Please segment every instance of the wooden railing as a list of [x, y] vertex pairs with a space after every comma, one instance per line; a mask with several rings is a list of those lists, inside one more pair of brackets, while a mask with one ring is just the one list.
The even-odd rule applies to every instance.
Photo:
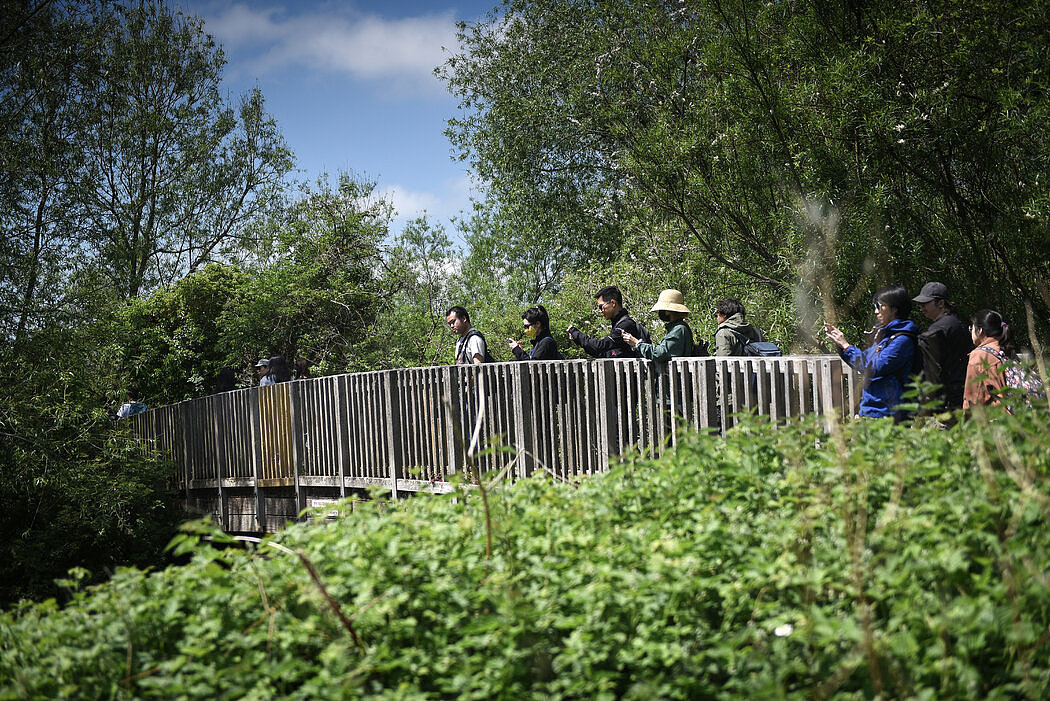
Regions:
[[[627, 360], [531, 362], [416, 368], [333, 376], [229, 392], [159, 408], [132, 418], [135, 431], [174, 461], [177, 479], [191, 509], [210, 514], [228, 531], [274, 532], [309, 506], [322, 506], [363, 488], [380, 487], [396, 499], [410, 492], [449, 492], [449, 476], [464, 469], [470, 459], [481, 471], [500, 470], [517, 479], [542, 469], [569, 481], [608, 469], [611, 460], [630, 451], [654, 457], [688, 430], [728, 430], [737, 412], [751, 411], [777, 421], [815, 412], [831, 420], [854, 415], [859, 395], [857, 376], [836, 356], [794, 356], [778, 358], [690, 358], [663, 364]], [[512, 452], [487, 450], [498, 443], [513, 448]]]

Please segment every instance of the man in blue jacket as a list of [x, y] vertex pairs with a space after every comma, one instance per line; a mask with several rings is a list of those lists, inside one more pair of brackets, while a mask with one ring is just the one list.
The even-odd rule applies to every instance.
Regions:
[[842, 331], [829, 324], [825, 324], [826, 335], [839, 347], [839, 354], [850, 366], [864, 375], [864, 383], [859, 415], [865, 417], [893, 417], [898, 421], [907, 418], [907, 413], [898, 410], [907, 380], [913, 373], [918, 327], [908, 318], [913, 302], [903, 286], [892, 286], [880, 290], [874, 297], [876, 324], [872, 331], [875, 335], [873, 345], [863, 351], [847, 341]]

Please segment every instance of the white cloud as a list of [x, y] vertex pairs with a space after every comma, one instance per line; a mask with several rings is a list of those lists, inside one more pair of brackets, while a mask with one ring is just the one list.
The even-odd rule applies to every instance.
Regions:
[[346, 9], [338, 5], [307, 9], [302, 13], [293, 15], [278, 7], [252, 7], [243, 3], [218, 3], [196, 11], [205, 18], [205, 28], [232, 54], [252, 56], [246, 62], [246, 68], [258, 75], [278, 70], [300, 68], [329, 71], [356, 79], [385, 83], [394, 89], [438, 91], [444, 88], [431, 72], [446, 59], [442, 47], [453, 48], [455, 44], [455, 20], [452, 12], [390, 19]]

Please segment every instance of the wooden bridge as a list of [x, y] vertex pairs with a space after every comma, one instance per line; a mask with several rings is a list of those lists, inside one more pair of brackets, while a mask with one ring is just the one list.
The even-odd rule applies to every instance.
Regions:
[[[307, 507], [325, 505], [360, 490], [377, 487], [396, 499], [413, 492], [450, 492], [449, 476], [474, 463], [481, 471], [502, 470], [513, 480], [542, 469], [570, 482], [607, 469], [611, 461], [630, 451], [654, 457], [687, 430], [730, 428], [734, 412], [753, 411], [777, 421], [813, 412], [830, 418], [854, 415], [859, 397], [859, 378], [837, 356], [811, 355], [776, 358], [692, 358], [657, 364], [642, 360], [554, 361], [415, 368], [324, 377], [220, 394], [155, 409], [132, 418], [134, 430], [171, 458], [190, 509], [211, 515], [230, 532], [275, 532]], [[488, 450], [499, 443], [514, 450]]]

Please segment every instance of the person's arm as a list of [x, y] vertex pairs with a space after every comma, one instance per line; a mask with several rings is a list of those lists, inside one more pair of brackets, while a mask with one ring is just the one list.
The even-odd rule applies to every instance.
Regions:
[[466, 352], [474, 364], [483, 364], [485, 356], [485, 343], [480, 334], [472, 333], [466, 341]]
[[571, 339], [585, 350], [589, 355], [596, 357], [603, 357], [610, 351], [616, 349], [627, 350], [627, 345], [620, 339], [614, 337], [611, 332], [609, 336], [599, 338], [591, 337], [570, 326], [568, 332]]

